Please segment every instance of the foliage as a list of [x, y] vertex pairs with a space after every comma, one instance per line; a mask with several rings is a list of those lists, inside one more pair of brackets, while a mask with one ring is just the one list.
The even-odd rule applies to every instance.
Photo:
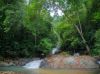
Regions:
[[69, 46], [65, 49], [67, 50], [68, 49], [78, 49], [79, 44], [81, 44], [81, 42], [78, 36], [77, 32], [73, 26], [73, 25], [66, 22], [58, 22], [56, 23], [55, 23], [54, 27], [54, 31], [52, 32], [57, 33], [54, 35], [57, 35], [57, 40], [58, 38], [59, 46], [60, 44], [62, 48], [65, 44]]
[[95, 44], [94, 49], [92, 49], [91, 53], [94, 55], [100, 55], [100, 29], [96, 31], [95, 36], [96, 40], [95, 38]]
[[[41, 56], [41, 54], [43, 54], [48, 55], [52, 50], [52, 48], [59, 46], [62, 51], [65, 51], [70, 53], [80, 52], [85, 53], [82, 51], [86, 51], [86, 43], [92, 49], [91, 51], [93, 55], [100, 55], [100, 29], [100, 0], [29, 0], [29, 2], [27, 4], [25, 0], [0, 0], [0, 56], [5, 57], [32, 57]], [[79, 31], [78, 33], [78, 28], [81, 33], [82, 36], [81, 37]], [[52, 13], [55, 16], [51, 16]], [[62, 16], [61, 14], [60, 12], [62, 12]], [[85, 38], [85, 42], [84, 44], [84, 40]], [[56, 11], [60, 10], [59, 11], [59, 12]]]
[[40, 43], [40, 47], [43, 51], [43, 53], [48, 54], [50, 53], [52, 48], [53, 48], [53, 45], [51, 40], [47, 38], [45, 38], [41, 40]]

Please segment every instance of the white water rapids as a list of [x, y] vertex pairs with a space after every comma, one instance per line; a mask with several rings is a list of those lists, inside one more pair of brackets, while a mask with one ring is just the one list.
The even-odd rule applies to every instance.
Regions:
[[28, 63], [24, 66], [22, 67], [29, 69], [38, 69], [40, 67], [41, 63], [43, 60], [36, 60], [32, 61]]
[[51, 54], [53, 55], [59, 52], [60, 52], [60, 47], [59, 42], [56, 47], [52, 49]]
[[[23, 66], [24, 68], [31, 69], [39, 69], [42, 61], [44, 60], [42, 59], [38, 60], [35, 60], [28, 63]], [[52, 55], [57, 54], [55, 53], [59, 52], [59, 48], [57, 47], [55, 48], [53, 48], [51, 52]]]
[[58, 48], [53, 48], [52, 52], [50, 53], [54, 54], [60, 51], [59, 50]]

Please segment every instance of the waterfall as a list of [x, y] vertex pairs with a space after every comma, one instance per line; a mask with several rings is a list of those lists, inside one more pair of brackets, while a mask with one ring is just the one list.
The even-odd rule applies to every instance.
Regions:
[[60, 50], [57, 48], [53, 48], [51, 53], [54, 54]]
[[58, 53], [60, 50], [59, 51], [60, 47], [58, 44], [56, 47], [52, 49], [51, 53], [54, 54]]
[[55, 30], [56, 26], [54, 24], [52, 31], [53, 29], [54, 34], [56, 35], [57, 39], [56, 47], [52, 49], [51, 54], [55, 54], [59, 52], [60, 51], [61, 43], [62, 45], [62, 40], [58, 32]]
[[24, 68], [31, 69], [38, 69], [40, 67], [41, 63], [43, 60], [35, 60], [33, 61], [32, 61], [23, 66]]

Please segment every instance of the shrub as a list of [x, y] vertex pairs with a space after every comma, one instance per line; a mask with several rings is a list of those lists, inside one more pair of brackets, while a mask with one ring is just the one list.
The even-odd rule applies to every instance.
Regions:
[[90, 52], [94, 55], [100, 55], [100, 29], [96, 31], [95, 36], [95, 42], [94, 49]]
[[40, 42], [40, 46], [42, 50], [41, 51], [45, 54], [51, 53], [49, 52], [52, 50], [53, 44], [50, 39], [46, 38], [42, 39]]

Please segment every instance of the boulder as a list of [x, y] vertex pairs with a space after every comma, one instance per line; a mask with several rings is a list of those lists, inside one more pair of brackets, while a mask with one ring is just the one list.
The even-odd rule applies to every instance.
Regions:
[[53, 55], [53, 56], [45, 58], [44, 61], [41, 62], [41, 66], [39, 67], [44, 68], [56, 68], [54, 69], [59, 68], [82, 68], [86, 69], [95, 68], [99, 68], [99, 66], [96, 62], [96, 59], [92, 57], [88, 56], [69, 56], [57, 55]]

